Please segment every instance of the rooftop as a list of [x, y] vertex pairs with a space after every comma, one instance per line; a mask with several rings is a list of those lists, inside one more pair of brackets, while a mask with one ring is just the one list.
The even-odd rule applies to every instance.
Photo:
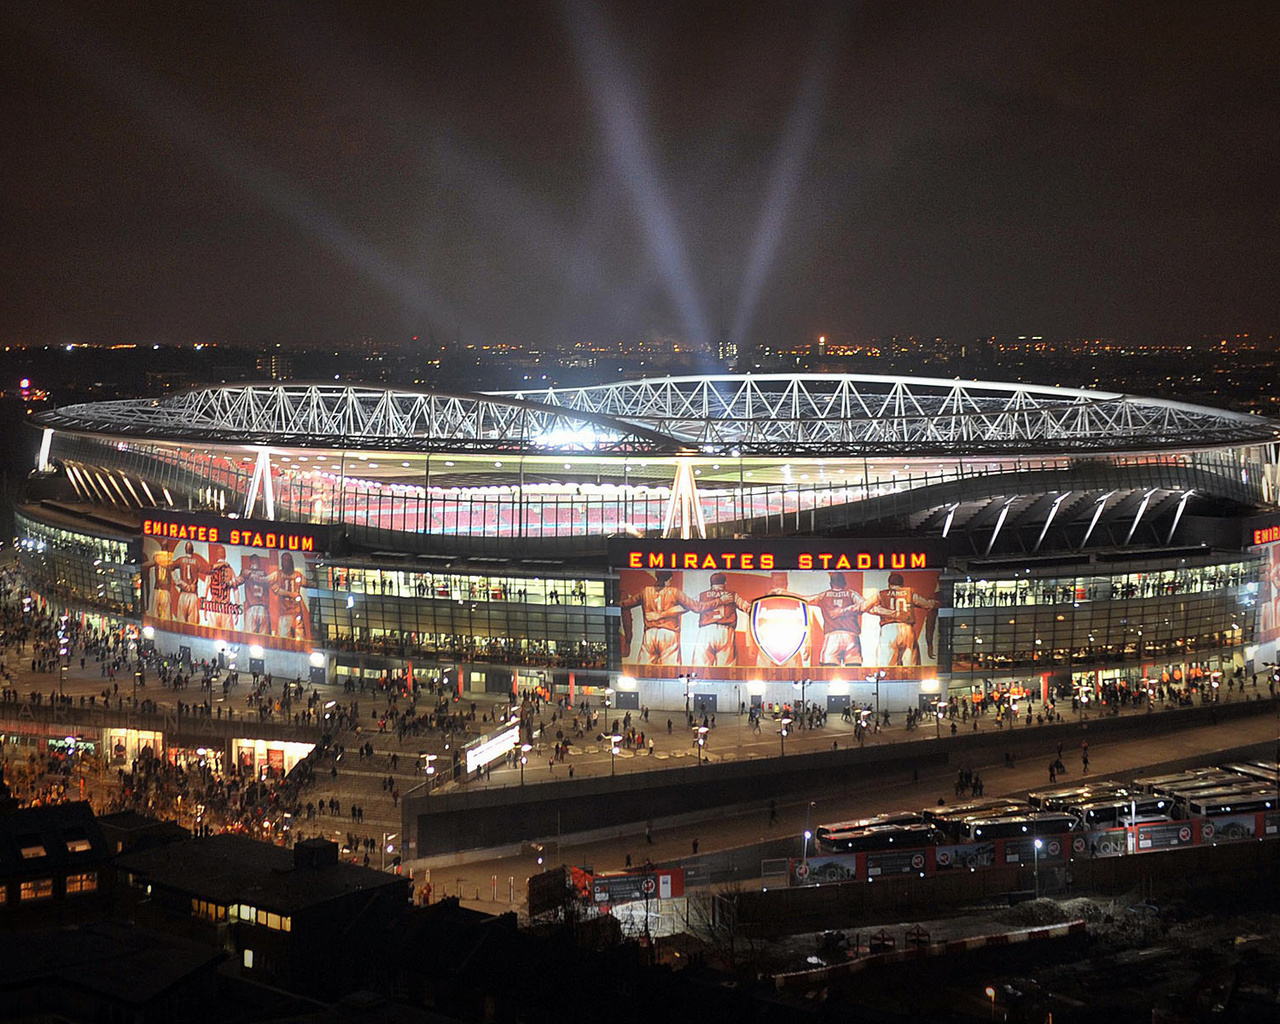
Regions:
[[351, 894], [407, 885], [407, 879], [368, 868], [339, 862], [297, 867], [294, 851], [232, 833], [222, 834], [123, 855], [116, 861], [120, 870], [145, 878], [147, 882], [221, 904], [244, 903], [288, 915]]

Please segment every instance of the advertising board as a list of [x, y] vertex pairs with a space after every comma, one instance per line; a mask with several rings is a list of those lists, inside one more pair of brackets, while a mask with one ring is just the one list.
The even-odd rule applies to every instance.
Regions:
[[754, 542], [613, 542], [609, 555], [618, 572], [622, 638], [622, 672], [648, 676], [673, 676], [692, 673], [705, 680], [749, 680], [767, 672], [770, 678], [857, 681], [869, 670], [883, 670], [883, 679], [913, 679], [937, 670], [936, 620], [939, 605], [938, 554], [925, 548], [886, 541], [787, 541], [764, 545]]
[[144, 625], [167, 631], [235, 643], [290, 650], [310, 650], [312, 642], [308, 592], [317, 580], [314, 560], [324, 553], [324, 530], [300, 525], [153, 512], [143, 522], [142, 604]]

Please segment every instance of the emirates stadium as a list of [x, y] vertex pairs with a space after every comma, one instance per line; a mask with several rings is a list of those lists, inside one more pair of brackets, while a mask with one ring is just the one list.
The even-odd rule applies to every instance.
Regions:
[[461, 691], [601, 694], [619, 707], [736, 709], [803, 703], [833, 709], [876, 702], [894, 710], [994, 691], [1088, 697], [1166, 677], [1211, 685], [1225, 675], [1251, 674], [1275, 659], [1280, 573], [1276, 421], [1171, 401], [1038, 385], [861, 375], [682, 376], [520, 392], [446, 393], [332, 383], [230, 384], [161, 398], [79, 404], [38, 415], [39, 455], [16, 518], [19, 559], [36, 598], [187, 657], [325, 682], [445, 676]]

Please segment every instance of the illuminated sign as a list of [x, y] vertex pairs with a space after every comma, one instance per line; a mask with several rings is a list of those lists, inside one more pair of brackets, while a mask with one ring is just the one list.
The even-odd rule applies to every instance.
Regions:
[[622, 564], [631, 569], [719, 570], [769, 571], [784, 567], [806, 570], [926, 569], [931, 567], [927, 553], [922, 551], [858, 552], [802, 551], [785, 560], [768, 551], [738, 551], [734, 550], [708, 551], [633, 549], [625, 552]]
[[220, 543], [267, 550], [285, 550], [311, 553], [317, 551], [317, 538], [313, 532], [300, 532], [291, 528], [281, 528], [279, 524], [254, 524], [232, 520], [220, 525], [163, 519], [147, 518], [142, 523], [143, 536], [206, 543]]
[[1273, 525], [1254, 529], [1252, 543], [1255, 547], [1275, 542], [1280, 540], [1280, 525]]
[[632, 677], [672, 678], [694, 672], [700, 680], [752, 681], [760, 678], [841, 682], [862, 682], [869, 669], [884, 669], [883, 679], [917, 679], [936, 676], [938, 649], [937, 617], [941, 599], [938, 575], [944, 563], [945, 546], [923, 541], [793, 538], [770, 541], [641, 541], [619, 538], [610, 544], [610, 563], [617, 570], [621, 636], [618, 670]]
[[466, 750], [466, 769], [468, 773], [485, 766], [500, 758], [515, 748], [519, 741], [519, 725], [517, 724], [482, 739]]
[[206, 638], [230, 645], [246, 644], [300, 652], [312, 650], [312, 609], [308, 593], [318, 580], [314, 559], [326, 549], [327, 528], [230, 518], [198, 513], [181, 514], [151, 513], [142, 520], [143, 563], [140, 568], [143, 624], [151, 629]]

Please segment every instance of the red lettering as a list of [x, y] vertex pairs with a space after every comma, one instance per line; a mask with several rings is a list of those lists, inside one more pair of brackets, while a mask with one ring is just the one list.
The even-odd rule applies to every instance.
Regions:
[[[715, 556], [709, 554], [704, 557], [701, 568], [706, 569], [714, 569], [718, 567], [716, 563]], [[693, 557], [693, 564], [690, 568], [698, 568], [696, 553]]]
[[919, 568], [920, 569], [926, 568], [926, 557], [924, 553], [916, 552], [910, 554], [910, 567], [913, 569]]
[[890, 557], [890, 566], [894, 569], [902, 569], [906, 568], [907, 560], [905, 553], [893, 553]]
[[684, 552], [683, 567], [686, 569], [697, 569], [699, 562], [697, 552]]
[[635, 569], [643, 568], [642, 553], [637, 551], [628, 552], [628, 567]]
[[725, 569], [732, 568], [734, 558], [737, 556], [731, 552], [727, 552], [722, 555], [724, 567]]
[[[805, 570], [813, 568], [813, 556], [807, 553], [803, 553], [799, 555], [797, 564], [799, 569]], [[766, 568], [771, 569], [773, 560], [771, 556], [766, 556], [769, 560], [770, 564], [766, 566], [762, 563], [762, 568]]]
[[648, 568], [665, 568], [665, 559], [662, 553], [658, 552], [651, 552], [648, 556]]
[[314, 537], [303, 537], [301, 550], [305, 552], [310, 552], [314, 551]]
[[754, 556], [750, 553], [743, 553], [740, 557], [740, 568], [744, 570], [749, 570], [755, 568], [754, 561]]
[[[866, 553], [859, 553], [856, 557], [857, 567], [860, 569], [868, 569], [872, 567], [872, 560], [870, 555]], [[842, 555], [839, 562], [845, 563], [843, 567], [848, 568], [847, 559]], [[841, 568], [840, 564], [837, 564], [837, 568]]]
[[[775, 560], [773, 554], [765, 553], [760, 555], [760, 568], [767, 571], [773, 569]], [[802, 555], [801, 557], [802, 561], [806, 556]]]

